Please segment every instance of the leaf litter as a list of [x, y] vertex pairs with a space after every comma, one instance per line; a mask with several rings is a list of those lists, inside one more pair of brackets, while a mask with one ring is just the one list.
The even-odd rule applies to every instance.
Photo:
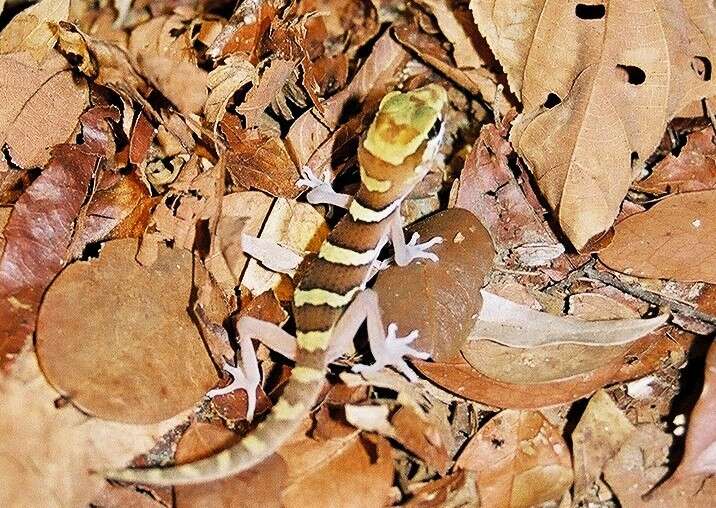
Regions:
[[[0, 12], [0, 410], [0, 473], [9, 487], [0, 492], [3, 505], [270, 506], [712, 506], [716, 493], [713, 333], [716, 325], [713, 224], [716, 13], [711, 3], [686, 0], [624, 3], [383, 1], [259, 0], [224, 3], [116, 2], [112, 5], [44, 0]], [[448, 136], [424, 180], [401, 209], [412, 231], [446, 240], [434, 250], [441, 258], [379, 272], [373, 285], [383, 301], [383, 320], [421, 333], [415, 344], [433, 358], [410, 361], [420, 377], [413, 383], [392, 371], [356, 375], [346, 369], [369, 359], [359, 333], [354, 349], [334, 363], [318, 407], [278, 452], [254, 469], [216, 482], [168, 489], [110, 484], [91, 471], [113, 466], [186, 463], [225, 449], [251, 429], [244, 391], [209, 397], [206, 390], [226, 383], [220, 368], [234, 354], [237, 318], [245, 315], [292, 327], [289, 302], [304, 265], [314, 256], [340, 212], [307, 203], [297, 183], [304, 165], [348, 195], [357, 189], [356, 147], [385, 94], [432, 83], [445, 86], [451, 103], [443, 119]], [[257, 390], [259, 419], [277, 401], [293, 364], [257, 340], [263, 383]], [[276, 254], [267, 263], [253, 257], [267, 249]]]

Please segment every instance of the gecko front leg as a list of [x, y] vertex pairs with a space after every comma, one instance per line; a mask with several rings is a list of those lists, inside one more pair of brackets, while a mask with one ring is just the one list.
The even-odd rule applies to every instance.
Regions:
[[323, 179], [317, 177], [309, 166], [304, 165], [301, 169], [301, 178], [296, 182], [296, 186], [310, 189], [306, 196], [307, 201], [312, 204], [324, 204], [336, 206], [340, 208], [347, 209], [353, 196], [335, 192], [330, 183], [330, 179], [326, 170], [323, 175]]
[[438, 257], [435, 253], [429, 252], [430, 247], [443, 242], [442, 238], [438, 236], [431, 239], [426, 242], [417, 244], [419, 237], [419, 233], [413, 233], [410, 241], [406, 244], [403, 228], [403, 220], [398, 210], [391, 222], [391, 241], [393, 245], [395, 254], [395, 261], [398, 266], [405, 266], [415, 259], [428, 259], [434, 262], [438, 262]]

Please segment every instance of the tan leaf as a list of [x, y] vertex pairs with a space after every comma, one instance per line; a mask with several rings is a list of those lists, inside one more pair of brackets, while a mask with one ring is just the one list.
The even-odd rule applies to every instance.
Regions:
[[[528, 163], [544, 196], [555, 211], [563, 230], [578, 249], [611, 226], [636, 170], [640, 169], [659, 143], [667, 123], [683, 108], [695, 100], [716, 94], [716, 82], [702, 70], [716, 61], [716, 41], [709, 39], [696, 23], [706, 23], [709, 15], [692, 15], [677, 0], [654, 4], [648, 0], [591, 5], [539, 0], [483, 1], [472, 0], [471, 7], [478, 25], [506, 72], [511, 89], [524, 103], [524, 115], [516, 122], [512, 137], [516, 150]], [[516, 22], [513, 15], [516, 11], [523, 13]]]
[[[6, 145], [12, 163], [23, 168], [41, 167], [48, 162], [52, 145], [66, 142], [77, 126], [80, 115], [88, 105], [88, 91], [85, 82], [75, 80], [65, 60], [59, 54], [54, 54], [38, 65], [27, 52], [18, 54], [0, 55], [0, 67], [4, 70], [0, 75], [0, 145]], [[3, 156], [0, 154], [0, 178], [5, 171], [9, 171]]]
[[37, 62], [42, 62], [52, 51], [57, 39], [56, 34], [51, 24], [57, 22], [66, 20], [69, 14], [70, 0], [43, 0], [27, 8], [12, 18], [0, 33], [0, 54], [28, 51]]
[[716, 204], [716, 189], [674, 195], [663, 200], [647, 211], [630, 216], [616, 225], [613, 239], [610, 245], [599, 253], [600, 260], [612, 269], [639, 277], [672, 279], [684, 281], [700, 281], [716, 283], [716, 218], [714, 211]]
[[263, 73], [258, 83], [249, 91], [243, 104], [238, 107], [238, 112], [246, 117], [246, 128], [257, 127], [260, 123], [260, 118], [265, 110], [277, 97], [293, 73], [296, 66], [296, 62], [278, 58], [272, 60], [268, 67]]
[[602, 475], [602, 469], [608, 460], [616, 454], [635, 429], [634, 427], [616, 405], [608, 394], [603, 390], [599, 390], [591, 398], [577, 425], [571, 435], [574, 460], [574, 499], [579, 500], [586, 496], [590, 487]]
[[107, 242], [97, 260], [72, 264], [57, 277], [45, 295], [39, 314], [36, 347], [41, 366], [51, 383], [62, 393], [70, 395], [74, 403], [88, 413], [106, 419], [132, 423], [155, 422], [179, 413], [195, 404], [216, 381], [216, 373], [197, 330], [187, 311], [192, 285], [192, 255], [185, 250], [161, 248], [157, 262], [146, 268], [134, 261], [138, 241], [128, 239]]
[[208, 74], [208, 84], [210, 91], [204, 108], [204, 112], [207, 122], [211, 123], [215, 132], [219, 123], [224, 116], [228, 103], [237, 91], [249, 82], [255, 83], [258, 79], [256, 68], [247, 60], [238, 56], [232, 55], [226, 59], [224, 63], [218, 66]]
[[569, 450], [558, 429], [552, 426], [539, 412], [506, 410], [493, 417], [470, 441], [460, 455], [457, 462], [458, 467], [477, 472], [476, 480], [482, 505], [494, 508], [526, 508], [547, 501], [560, 499], [572, 483], [572, 472]]
[[100, 475], [90, 474], [90, 470], [100, 470], [109, 466], [120, 467], [135, 455], [153, 446], [155, 435], [160, 435], [178, 424], [185, 416], [149, 426], [119, 424], [89, 418], [69, 403], [57, 410], [54, 403], [59, 395], [45, 380], [39, 369], [34, 353], [28, 350], [21, 354], [10, 375], [0, 379], [0, 434], [6, 437], [0, 441], [0, 475], [3, 479], [3, 487], [0, 491], [0, 506], [87, 506], [106, 482]]

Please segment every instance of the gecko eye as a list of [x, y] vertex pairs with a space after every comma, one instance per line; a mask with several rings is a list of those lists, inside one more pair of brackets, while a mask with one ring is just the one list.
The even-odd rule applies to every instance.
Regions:
[[442, 125], [442, 121], [441, 118], [437, 118], [427, 135], [428, 139], [432, 139], [436, 137], [440, 131]]

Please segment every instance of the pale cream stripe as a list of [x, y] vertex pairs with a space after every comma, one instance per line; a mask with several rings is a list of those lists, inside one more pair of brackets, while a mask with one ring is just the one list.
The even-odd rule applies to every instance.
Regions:
[[318, 306], [323, 304], [336, 308], [342, 307], [350, 303], [354, 295], [361, 289], [358, 287], [352, 289], [344, 295], [318, 288], [307, 290], [295, 289], [293, 303], [297, 307], [307, 304]]
[[255, 454], [259, 454], [263, 452], [266, 448], [266, 443], [259, 438], [253, 435], [249, 435], [244, 438], [241, 443], [250, 453]]
[[321, 247], [318, 256], [327, 261], [337, 264], [355, 266], [365, 265], [373, 262], [377, 253], [373, 250], [362, 252], [355, 251], [334, 245], [326, 240]]
[[303, 406], [299, 404], [293, 405], [289, 403], [284, 399], [280, 399], [272, 409], [273, 413], [278, 420], [294, 420], [301, 416], [304, 410]]
[[322, 350], [326, 350], [330, 342], [332, 331], [330, 330], [326, 330], [324, 331], [313, 331], [305, 332], [297, 331], [296, 334], [297, 343], [299, 347], [310, 352], [312, 352], [318, 349]]
[[368, 175], [362, 167], [360, 169], [360, 177], [361, 181], [369, 191], [374, 192], [382, 193], [386, 192], [390, 189], [392, 185], [392, 181], [388, 180], [382, 180], [374, 178]]
[[360, 204], [356, 198], [351, 203], [351, 205], [348, 211], [353, 219], [365, 222], [379, 222], [388, 217], [394, 212], [400, 201], [394, 201], [384, 209], [377, 212]]
[[291, 374], [293, 378], [302, 383], [306, 383], [313, 382], [323, 379], [325, 377], [325, 373], [321, 370], [308, 367], [297, 366], [293, 369]]

